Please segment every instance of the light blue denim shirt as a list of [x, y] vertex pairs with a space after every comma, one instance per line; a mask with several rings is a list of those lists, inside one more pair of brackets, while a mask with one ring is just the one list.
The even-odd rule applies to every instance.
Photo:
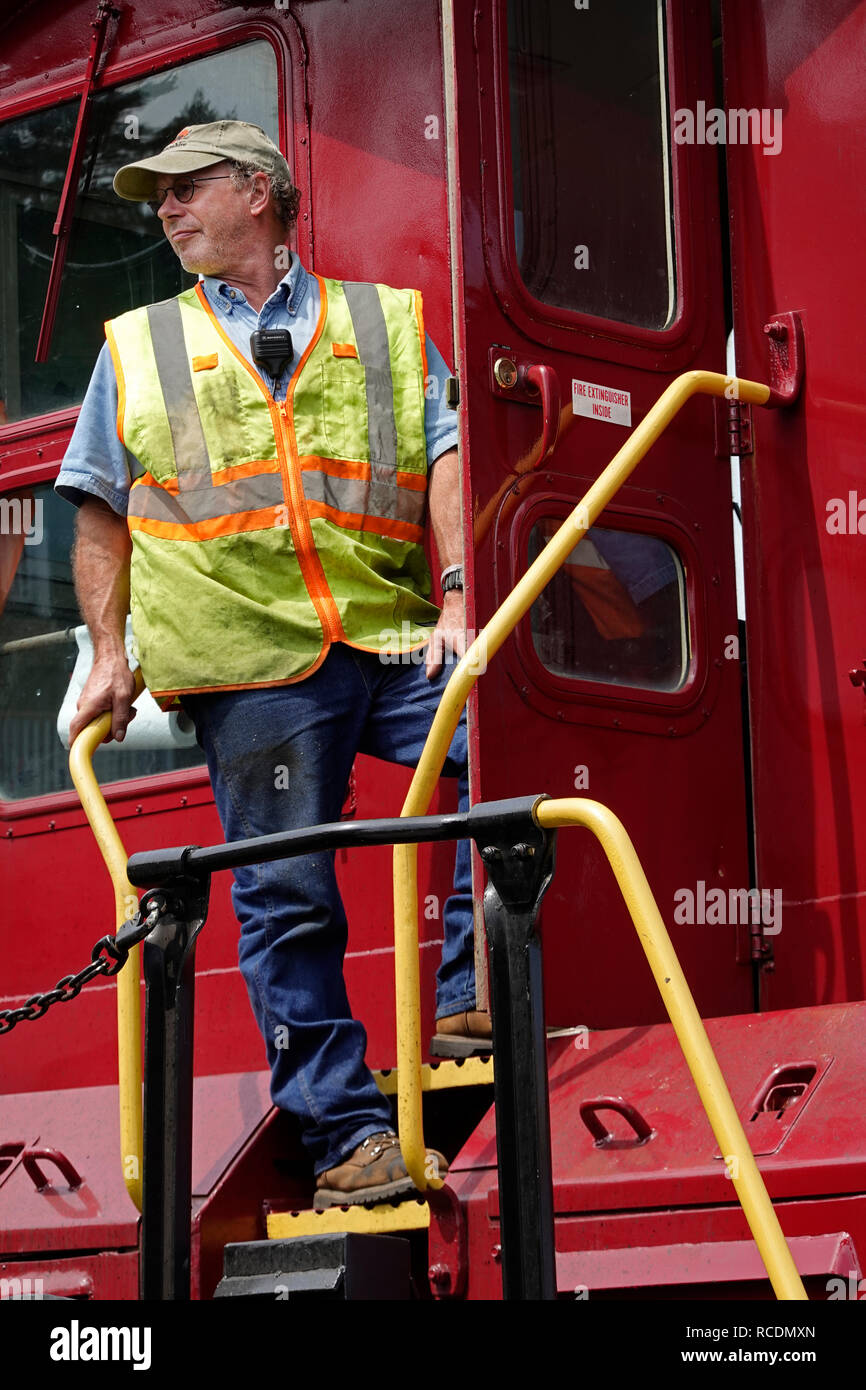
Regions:
[[[113, 361], [106, 342], [101, 350], [55, 485], [58, 494], [79, 506], [91, 494], [107, 502], [118, 514], [125, 515], [131, 479], [142, 471], [117, 435], [118, 392]], [[290, 381], [315, 330], [321, 305], [318, 281], [304, 269], [296, 255], [292, 254], [290, 268], [257, 315], [241, 291], [214, 277], [203, 277], [203, 291], [232, 342], [251, 364], [250, 335], [257, 329], [289, 329], [295, 356], [278, 382], [259, 367], [255, 368], [277, 401], [285, 399]], [[450, 373], [440, 353], [427, 335], [426, 342], [428, 376], [425, 385], [425, 431], [429, 464], [457, 444], [456, 415], [445, 403], [445, 383]]]

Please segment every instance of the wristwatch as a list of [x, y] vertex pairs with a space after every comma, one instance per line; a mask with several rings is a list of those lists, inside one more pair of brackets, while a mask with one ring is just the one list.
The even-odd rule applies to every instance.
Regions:
[[458, 590], [462, 591], [464, 587], [463, 568], [459, 565], [451, 566], [444, 570], [441, 576], [441, 584], [443, 595], [453, 590]]

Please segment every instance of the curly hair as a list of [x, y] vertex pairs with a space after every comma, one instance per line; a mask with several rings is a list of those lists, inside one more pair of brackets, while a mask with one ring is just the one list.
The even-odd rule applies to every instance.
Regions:
[[[291, 180], [280, 174], [270, 174], [268, 177], [274, 212], [288, 232], [296, 223], [300, 202], [300, 191], [293, 184]], [[238, 189], [257, 172], [262, 172], [254, 162], [244, 162], [231, 160], [233, 186]]]

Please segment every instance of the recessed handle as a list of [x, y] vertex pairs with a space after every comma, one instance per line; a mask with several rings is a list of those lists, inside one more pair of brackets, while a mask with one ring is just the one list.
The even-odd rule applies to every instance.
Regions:
[[[579, 1108], [580, 1116], [593, 1137], [595, 1146], [599, 1148], [633, 1148], [648, 1142], [656, 1133], [635, 1106], [621, 1098], [608, 1096], [582, 1102]], [[598, 1110], [612, 1110], [620, 1114], [631, 1126], [635, 1132], [635, 1138], [617, 1139], [598, 1116]]]
[[47, 1148], [28, 1148], [22, 1157], [23, 1166], [40, 1192], [52, 1184], [39, 1165], [38, 1160], [53, 1163], [60, 1171], [71, 1189], [78, 1189], [83, 1183], [83, 1179], [74, 1166], [60, 1150]]

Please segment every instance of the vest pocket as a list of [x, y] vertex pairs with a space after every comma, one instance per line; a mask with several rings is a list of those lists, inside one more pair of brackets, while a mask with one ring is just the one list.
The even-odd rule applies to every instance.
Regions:
[[334, 358], [321, 364], [322, 395], [322, 432], [330, 456], [339, 459], [368, 461], [370, 457], [367, 426], [366, 372], [361, 363], [351, 358]]
[[389, 368], [367, 367], [352, 358], [333, 358], [321, 365], [322, 401], [322, 432], [330, 457], [376, 463], [396, 469], [424, 472], [426, 468], [426, 451], [424, 445], [424, 409], [423, 378], [420, 372], [404, 372], [393, 379]]

